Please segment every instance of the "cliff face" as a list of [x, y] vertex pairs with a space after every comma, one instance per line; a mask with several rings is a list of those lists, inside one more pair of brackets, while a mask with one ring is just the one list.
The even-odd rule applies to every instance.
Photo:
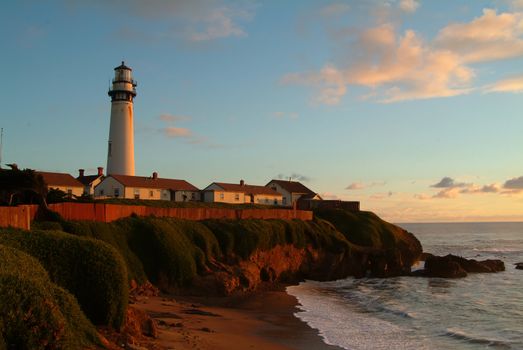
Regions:
[[[373, 214], [369, 213], [355, 214], [329, 211], [323, 213], [324, 217], [328, 214], [342, 215], [341, 220], [326, 221], [320, 220], [318, 224], [341, 233], [345, 239], [337, 242], [337, 246], [330, 249], [319, 248], [309, 244], [301, 248], [291, 244], [279, 245], [266, 250], [257, 249], [246, 259], [230, 260], [226, 263], [214, 260], [208, 263], [209, 270], [194, 279], [191, 293], [215, 293], [227, 295], [237, 291], [253, 291], [265, 282], [296, 282], [303, 279], [310, 279], [323, 281], [344, 278], [350, 276], [359, 277], [389, 277], [410, 274], [411, 268], [422, 252], [421, 244], [412, 234], [396, 226], [383, 221]], [[353, 243], [356, 236], [365, 238], [368, 243], [364, 246]], [[341, 222], [344, 226], [342, 232], [338, 231]], [[376, 231], [370, 230], [367, 226], [371, 225]], [[367, 222], [362, 226], [362, 219]]]
[[165, 291], [186, 288], [193, 294], [220, 294], [225, 295], [238, 291], [251, 291], [257, 289], [262, 283], [293, 282], [303, 279], [328, 280], [343, 278], [349, 276], [362, 277], [366, 276], [385, 277], [409, 274], [411, 266], [422, 252], [420, 243], [413, 235], [396, 226], [385, 222], [372, 213], [366, 212], [353, 213], [338, 209], [316, 212], [314, 221], [288, 220], [212, 220], [194, 221], [148, 217], [122, 219], [113, 223], [71, 222], [62, 223], [64, 230], [71, 233], [100, 239], [114, 246], [121, 254], [126, 262], [130, 280], [135, 280], [139, 284], [149, 281]]

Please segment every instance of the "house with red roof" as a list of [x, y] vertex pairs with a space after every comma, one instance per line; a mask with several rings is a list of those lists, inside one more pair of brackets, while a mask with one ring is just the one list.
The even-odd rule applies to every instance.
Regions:
[[100, 198], [115, 198], [134, 199], [163, 200], [180, 202], [191, 201], [200, 201], [200, 192], [198, 188], [184, 180], [160, 178], [156, 172], [149, 177], [111, 174], [106, 177], [95, 187], [95, 197]]
[[55, 189], [60, 190], [66, 193], [68, 197], [79, 196], [83, 194], [84, 189], [84, 185], [73, 177], [73, 176], [67, 173], [47, 172], [40, 171], [36, 171], [36, 173], [42, 176], [45, 183], [46, 183], [48, 190]]
[[84, 186], [84, 195], [94, 195], [94, 188], [103, 180], [104, 176], [103, 171], [103, 167], [98, 167], [98, 170], [96, 175], [85, 175], [85, 170], [83, 169], [79, 169], [79, 175], [76, 179], [81, 182]]
[[282, 195], [268, 187], [255, 185], [247, 185], [242, 179], [239, 184], [226, 183], [220, 182], [214, 182], [202, 190], [202, 201], [207, 202], [216, 202], [238, 204], [246, 204], [244, 203], [271, 205], [281, 205], [282, 201]]
[[280, 193], [282, 196], [282, 206], [293, 206], [299, 203], [297, 201], [305, 201], [322, 200], [321, 196], [311, 190], [301, 183], [296, 181], [286, 180], [277, 180], [273, 179], [264, 187], [270, 188], [274, 191]]

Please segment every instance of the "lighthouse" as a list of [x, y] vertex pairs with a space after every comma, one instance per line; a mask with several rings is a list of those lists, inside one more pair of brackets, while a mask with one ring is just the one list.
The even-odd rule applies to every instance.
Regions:
[[112, 174], [129, 175], [134, 176], [135, 172], [134, 155], [133, 107], [133, 100], [136, 95], [136, 83], [132, 78], [132, 69], [122, 61], [121, 65], [115, 68], [114, 67], [115, 75], [108, 93], [111, 98], [111, 110], [110, 125], [108, 145], [107, 174]]

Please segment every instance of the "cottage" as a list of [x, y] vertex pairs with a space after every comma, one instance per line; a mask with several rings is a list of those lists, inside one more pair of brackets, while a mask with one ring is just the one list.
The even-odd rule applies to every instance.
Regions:
[[147, 177], [124, 175], [109, 175], [102, 180], [95, 188], [95, 197], [106, 197], [132, 199], [163, 200], [180, 202], [191, 201], [200, 201], [199, 189], [184, 180], [160, 178], [155, 171], [151, 177]]
[[85, 175], [85, 170], [83, 169], [79, 169], [79, 175], [76, 179], [81, 182], [84, 186], [84, 195], [94, 195], [94, 188], [102, 181], [104, 176], [103, 173], [103, 167], [98, 167], [98, 171], [96, 175]]
[[40, 171], [35, 172], [42, 176], [45, 183], [46, 183], [48, 190], [54, 189], [62, 191], [66, 193], [68, 197], [72, 198], [74, 196], [82, 196], [84, 189], [84, 185], [73, 177], [72, 175], [66, 173], [46, 172]]
[[296, 181], [284, 180], [271, 180], [265, 187], [270, 188], [276, 192], [280, 193], [282, 196], [282, 206], [292, 206], [297, 205], [299, 200], [303, 201], [322, 200], [322, 198], [316, 193], [311, 190], [301, 183]]
[[254, 204], [277, 205], [281, 205], [282, 201], [282, 195], [270, 188], [264, 186], [248, 185], [242, 180], [237, 184], [214, 182], [202, 190], [202, 200], [205, 202], [217, 202], [239, 204], [249, 203]]

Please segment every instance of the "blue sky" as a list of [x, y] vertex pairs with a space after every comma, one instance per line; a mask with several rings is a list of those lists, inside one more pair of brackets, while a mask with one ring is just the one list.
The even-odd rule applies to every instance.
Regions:
[[395, 222], [420, 221], [460, 221], [523, 220], [523, 0], [470, 1], [389, 0], [385, 1], [232, 1], [216, 0], [182, 1], [95, 0], [90, 2], [69, 0], [43, 1], [21, 0], [4, 3], [0, 15], [0, 41], [2, 45], [1, 90], [3, 105], [0, 124], [4, 129], [3, 164], [15, 162], [22, 167], [76, 174], [79, 167], [93, 171], [106, 163], [110, 102], [106, 92], [115, 67], [123, 60], [132, 68], [138, 84], [135, 105], [135, 134], [136, 174], [145, 176], [157, 170], [162, 177], [186, 179], [201, 188], [214, 181], [266, 184], [271, 178], [292, 176], [326, 197], [362, 201], [362, 207]]

